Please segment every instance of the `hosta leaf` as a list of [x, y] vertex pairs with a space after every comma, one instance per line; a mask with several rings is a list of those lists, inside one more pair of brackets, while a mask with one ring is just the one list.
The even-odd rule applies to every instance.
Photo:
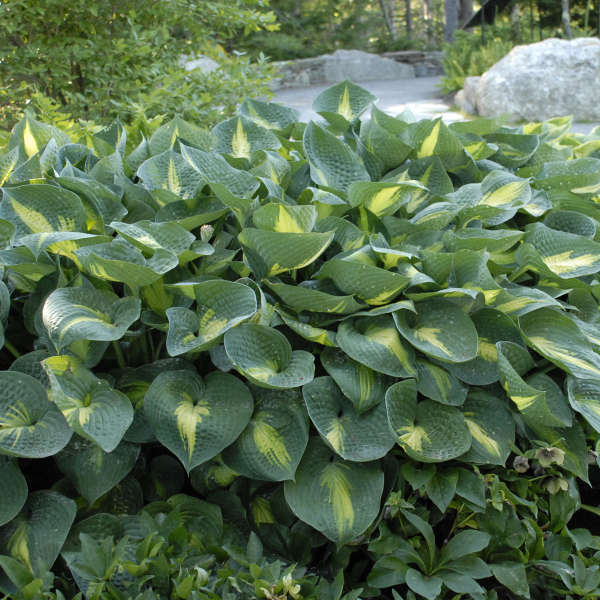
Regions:
[[0, 395], [0, 453], [25, 458], [42, 458], [54, 455], [66, 446], [72, 434], [62, 414], [48, 399], [45, 388], [33, 377], [17, 371], [2, 371], [0, 375], [1, 390]]
[[167, 336], [167, 350], [172, 357], [189, 351], [204, 349], [217, 340], [228, 330], [255, 314], [257, 310], [256, 296], [252, 289], [243, 284], [220, 280], [213, 280], [194, 284], [193, 290], [197, 304], [196, 313], [184, 307], [171, 307], [166, 310], [166, 315], [169, 321], [169, 330]]
[[153, 382], [145, 397], [144, 410], [158, 440], [179, 458], [188, 473], [194, 467], [212, 458], [229, 445], [234, 442], [249, 422], [252, 414], [253, 402], [251, 393], [241, 381], [232, 375], [216, 372], [209, 373], [204, 380], [199, 376], [188, 371], [171, 371], [160, 374]]
[[0, 203], [0, 217], [15, 226], [17, 238], [32, 233], [36, 233], [60, 231], [85, 231], [85, 214], [83, 206], [78, 196], [70, 191], [46, 184], [30, 184], [9, 188], [3, 188], [3, 199]]
[[180, 198], [187, 199], [194, 198], [199, 190], [205, 185], [205, 181], [199, 173], [184, 158], [181, 154], [169, 150], [160, 154], [153, 156], [141, 164], [137, 171], [137, 175], [142, 181], [148, 190], [166, 190]]
[[461, 406], [466, 398], [468, 390], [452, 373], [441, 367], [424, 360], [420, 359], [416, 361], [417, 371], [417, 389], [419, 393], [439, 403], [454, 406]]
[[549, 308], [545, 308], [529, 313], [521, 317], [519, 322], [527, 343], [531, 347], [537, 352], [570, 374], [582, 379], [600, 379], [600, 356], [594, 352], [592, 345], [581, 332], [575, 323], [564, 314]]
[[246, 323], [232, 329], [225, 334], [224, 343], [228, 357], [239, 372], [253, 382], [262, 387], [273, 388], [292, 388], [301, 386], [311, 381], [314, 376], [314, 357], [306, 351], [301, 350], [293, 351], [289, 342], [283, 334], [273, 328], [262, 325]]
[[551, 210], [544, 218], [543, 224], [552, 229], [578, 235], [589, 239], [593, 239], [596, 233], [598, 223], [590, 217], [581, 213], [569, 210]]
[[131, 297], [120, 298], [115, 294], [89, 286], [57, 289], [49, 295], [43, 307], [43, 321], [50, 338], [58, 350], [67, 347], [74, 341], [84, 339], [98, 341], [111, 341], [120, 339], [128, 329], [140, 316], [141, 304], [139, 299]]
[[298, 312], [304, 311], [340, 314], [351, 314], [361, 309], [363, 305], [359, 304], [352, 296], [338, 296], [304, 285], [291, 285], [273, 280], [265, 280], [265, 284], [276, 294], [281, 298], [284, 303]]
[[598, 432], [600, 432], [600, 381], [596, 380], [585, 380], [569, 377], [567, 381], [568, 398], [572, 409], [581, 414], [588, 423]]
[[472, 385], [488, 385], [498, 380], [498, 359], [496, 347], [496, 341], [506, 341], [521, 345], [524, 345], [518, 328], [510, 317], [500, 311], [489, 308], [484, 308], [472, 314], [471, 318], [478, 332], [478, 344], [477, 357], [469, 361], [451, 365], [447, 368], [460, 380]]
[[51, 382], [51, 398], [60, 410], [73, 430], [81, 436], [97, 444], [106, 452], [112, 452], [118, 445], [133, 420], [133, 408], [127, 396], [113, 389], [106, 380], [100, 379], [82, 365], [80, 361], [73, 356], [52, 356], [44, 360], [43, 364]]
[[498, 397], [483, 391], [477, 390], [470, 393], [462, 408], [466, 423], [472, 437], [472, 444], [469, 452], [462, 457], [464, 461], [479, 464], [490, 464], [503, 465], [510, 454], [515, 435], [515, 425], [512, 415], [505, 405]]
[[342, 141], [312, 121], [306, 128], [303, 140], [305, 152], [310, 166], [311, 179], [319, 185], [345, 192], [352, 183], [358, 181], [370, 181], [370, 176], [363, 164], [355, 153]]
[[0, 529], [0, 547], [6, 550], [9, 555], [21, 561], [35, 574], [40, 576], [52, 567], [59, 554], [74, 521], [77, 509], [74, 501], [54, 491], [45, 490], [32, 492], [28, 498], [27, 502], [18, 517]]
[[342, 393], [331, 377], [319, 377], [303, 387], [303, 394], [310, 418], [321, 435], [337, 454], [347, 460], [355, 462], [366, 462], [384, 457], [396, 442], [387, 425], [387, 415], [384, 403], [362, 413], [356, 412], [353, 405]]
[[297, 110], [274, 102], [266, 102], [250, 98], [246, 98], [241, 105], [239, 111], [240, 113], [263, 128], [279, 131], [286, 131], [297, 122], [299, 114]]
[[254, 224], [257, 228], [276, 232], [303, 233], [310, 232], [313, 228], [317, 220], [317, 211], [315, 207], [311, 205], [291, 205], [280, 203], [269, 203], [259, 208], [253, 213], [252, 218]]
[[467, 452], [471, 446], [471, 436], [463, 415], [459, 409], [429, 400], [417, 402], [417, 390], [415, 381], [411, 379], [395, 384], [389, 388], [386, 394], [386, 406], [389, 424], [393, 431], [397, 442], [411, 458], [423, 462], [441, 462], [453, 459]]
[[179, 117], [175, 117], [174, 119], [159, 127], [153, 134], [148, 142], [150, 154], [156, 155], [171, 149], [175, 144], [176, 141], [182, 142], [188, 145], [207, 151], [210, 149], [212, 140], [209, 132], [191, 123], [185, 121]]
[[277, 309], [277, 313], [282, 320], [289, 328], [300, 336], [309, 341], [329, 347], [337, 347], [336, 336], [335, 332], [319, 327], [313, 325], [303, 317], [296, 319], [281, 309]]
[[290, 507], [296, 516], [339, 544], [345, 544], [365, 531], [375, 518], [379, 510], [379, 505], [383, 489], [383, 473], [376, 463], [350, 463], [341, 459], [318, 439], [314, 437], [310, 442], [296, 473], [295, 482], [286, 481], [284, 485], [285, 497]]
[[28, 492], [27, 482], [15, 460], [0, 456], [0, 479], [3, 483], [4, 488], [2, 496], [0, 500], [0, 527], [15, 518], [27, 500]]
[[[552, 390], [553, 380], [542, 374], [538, 374], [532, 382], [531, 378], [526, 382], [519, 375], [519, 363], [531, 360], [526, 354], [523, 358], [523, 349], [509, 342], [498, 342], [497, 347], [497, 352], [499, 380], [505, 391], [523, 415], [526, 421], [549, 427], [557, 427], [570, 426], [572, 419], [571, 414], [559, 388]], [[545, 387], [551, 386], [549, 390], [537, 389], [529, 384], [535, 382], [543, 384], [543, 378], [548, 378]], [[514, 360], [516, 367], [512, 365]]]
[[260, 229], [246, 228], [239, 234], [238, 238], [244, 249], [244, 255], [250, 267], [259, 278], [270, 277], [288, 271], [305, 267], [315, 261], [325, 250], [333, 239], [333, 232], [325, 233], [297, 233], [266, 231]]
[[390, 215], [394, 214], [400, 207], [403, 204], [409, 201], [412, 194], [416, 191], [426, 189], [418, 181], [407, 181], [398, 183], [386, 182], [359, 182], [351, 184], [348, 193], [348, 201], [351, 206], [356, 207], [363, 207], [379, 217]]
[[114, 221], [110, 223], [110, 227], [122, 235], [128, 242], [142, 250], [153, 252], [161, 249], [171, 253], [178, 257], [186, 251], [196, 240], [195, 236], [189, 232], [183, 227], [175, 223], [156, 223], [148, 221], [142, 221], [131, 224]]
[[312, 107], [315, 112], [325, 118], [335, 127], [343, 131], [366, 110], [377, 99], [371, 93], [350, 81], [346, 80], [338, 84], [329, 87], [318, 95], [312, 103]]
[[85, 498], [91, 504], [119, 483], [132, 470], [140, 452], [140, 446], [124, 442], [120, 444], [110, 453], [104, 452], [101, 447], [85, 439], [75, 436], [66, 448], [56, 455], [55, 459], [60, 470], [72, 481], [76, 488]]
[[216, 152], [230, 154], [236, 158], [250, 158], [253, 152], [260, 150], [278, 149], [281, 143], [274, 133], [242, 115], [221, 122], [212, 129], [212, 133], [214, 140], [213, 148]]
[[30, 111], [25, 111], [24, 117], [15, 126], [11, 132], [8, 144], [8, 149], [19, 148], [29, 158], [40, 152], [53, 137], [56, 140], [59, 146], [70, 143], [69, 137], [57, 127], [37, 121], [32, 115]]
[[398, 330], [405, 339], [418, 349], [428, 355], [445, 361], [458, 363], [473, 359], [477, 355], [478, 347], [478, 340], [477, 331], [473, 322], [463, 311], [450, 301], [439, 299], [431, 299], [416, 304], [417, 314], [416, 318], [408, 311], [399, 311], [394, 314], [394, 321]]
[[411, 347], [403, 342], [394, 326], [393, 320], [389, 315], [356, 319], [352, 321], [345, 321], [340, 324], [337, 334], [337, 344], [349, 357], [378, 372], [395, 377], [416, 376], [416, 367], [414, 363], [414, 353]]
[[346, 398], [350, 400], [359, 415], [380, 403], [385, 399], [385, 392], [391, 382], [389, 378], [351, 359], [343, 351], [326, 349], [321, 353], [320, 360], [327, 373], [331, 376]]
[[350, 260], [334, 259], [325, 262], [319, 272], [317, 277], [330, 278], [341, 291], [347, 294], [351, 294], [369, 304], [378, 305], [386, 304], [397, 296], [410, 282], [410, 278], [397, 272], [389, 271], [372, 265]]
[[235, 442], [223, 452], [222, 457], [226, 465], [241, 475], [254, 479], [272, 481], [281, 481], [294, 479], [296, 470], [308, 443], [309, 431], [306, 413], [297, 390], [256, 390], [257, 399], [252, 417], [246, 428]]
[[[408, 145], [397, 137], [393, 131], [386, 128], [387, 122], [392, 121], [389, 117], [374, 107], [371, 112], [371, 120], [362, 120], [360, 131], [360, 139], [366, 149], [382, 162], [383, 169], [386, 171], [400, 166], [406, 159], [413, 149]], [[386, 123], [382, 123], [379, 115], [387, 116]], [[395, 122], [402, 125], [399, 121]]]

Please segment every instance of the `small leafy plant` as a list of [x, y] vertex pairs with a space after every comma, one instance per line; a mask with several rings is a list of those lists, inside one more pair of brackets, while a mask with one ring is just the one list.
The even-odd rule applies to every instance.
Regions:
[[0, 314], [3, 370], [0, 375], [0, 590], [9, 598], [225, 598], [395, 598], [594, 598], [598, 594], [600, 546], [596, 516], [600, 419], [599, 233], [600, 133], [570, 134], [568, 117], [516, 128], [488, 119], [451, 124], [404, 115], [394, 119], [373, 106], [374, 96], [348, 81], [324, 91], [314, 102], [322, 122], [300, 123], [292, 108], [246, 99], [236, 115], [208, 131], [178, 118], [159, 127], [131, 151], [126, 130], [118, 121], [73, 143], [64, 132], [27, 115], [13, 130], [0, 160]]

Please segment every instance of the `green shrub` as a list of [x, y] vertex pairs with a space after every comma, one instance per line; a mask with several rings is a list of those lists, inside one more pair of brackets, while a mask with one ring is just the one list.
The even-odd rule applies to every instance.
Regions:
[[[47, 97], [72, 118], [104, 122], [117, 117], [126, 122], [142, 111], [149, 118], [163, 114], [175, 115], [212, 125], [223, 117], [221, 110], [230, 111], [241, 96], [265, 94], [272, 71], [260, 55], [255, 63], [242, 55], [224, 52], [222, 46], [256, 31], [276, 28], [274, 14], [265, 10], [266, 0], [169, 0], [127, 0], [116, 3], [75, 0], [67, 3], [57, 0], [10, 0], [0, 4], [0, 54], [2, 58], [2, 82], [0, 88], [0, 117], [9, 129], [33, 100]], [[199, 53], [207, 54], [218, 61], [221, 67], [216, 73], [205, 75], [196, 71], [185, 73], [178, 64], [182, 56], [193, 56]]]
[[599, 310], [600, 131], [587, 137], [569, 133], [569, 118], [511, 128], [491, 119], [457, 123], [390, 117], [373, 107], [371, 120], [360, 120], [375, 98], [348, 81], [321, 93], [313, 105], [326, 123], [298, 123], [294, 109], [247, 99], [236, 116], [207, 131], [179, 118], [162, 125], [130, 152], [120, 122], [72, 143], [64, 133], [27, 115], [13, 130], [0, 162], [1, 367], [0, 379], [0, 591], [12, 600], [73, 597], [79, 589], [87, 598], [294, 599], [386, 598], [401, 599], [596, 598], [600, 592], [598, 507], [600, 406]]

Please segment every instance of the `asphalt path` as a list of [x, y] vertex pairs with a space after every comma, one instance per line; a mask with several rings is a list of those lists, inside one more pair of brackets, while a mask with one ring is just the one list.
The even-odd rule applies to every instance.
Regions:
[[[419, 118], [434, 118], [441, 116], [445, 123], [449, 123], [459, 120], [465, 120], [468, 116], [460, 112], [451, 110], [452, 97], [443, 97], [440, 90], [441, 77], [423, 77], [411, 79], [387, 81], [377, 81], [359, 82], [361, 86], [368, 90], [379, 99], [375, 105], [380, 109], [394, 116], [399, 114], [408, 109]], [[275, 92], [274, 101], [296, 108], [300, 113], [300, 121], [306, 121], [319, 118], [311, 108], [313, 100], [324, 90], [330, 86], [311, 86], [313, 87], [283, 89]], [[572, 131], [582, 133], [587, 133], [600, 123], [573, 123]]]

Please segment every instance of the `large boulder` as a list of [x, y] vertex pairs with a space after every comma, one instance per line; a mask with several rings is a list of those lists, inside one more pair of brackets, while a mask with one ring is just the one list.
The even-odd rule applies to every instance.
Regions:
[[515, 48], [481, 77], [476, 88], [476, 111], [483, 116], [497, 116], [507, 113], [512, 119], [543, 120], [557, 116], [572, 115], [578, 120], [600, 120], [600, 38], [579, 38], [574, 40], [548, 39], [542, 42]]
[[185, 56], [180, 57], [179, 66], [188, 71], [199, 69], [203, 73], [210, 73], [216, 70], [220, 67], [219, 63], [208, 57], [200, 54], [193, 57]]

